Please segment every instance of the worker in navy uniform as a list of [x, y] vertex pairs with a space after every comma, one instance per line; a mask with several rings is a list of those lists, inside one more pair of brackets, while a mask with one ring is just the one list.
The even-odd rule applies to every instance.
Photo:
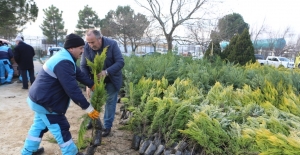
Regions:
[[54, 55], [44, 64], [35, 81], [29, 90], [29, 94], [27, 101], [30, 108], [35, 112], [34, 121], [29, 131], [22, 151], [22, 155], [27, 155], [38, 154], [43, 148], [38, 149], [44, 133], [50, 131], [53, 135], [61, 149], [62, 155], [79, 155], [78, 149], [72, 139], [70, 131], [69, 132], [70, 125], [65, 115], [70, 103], [70, 99], [87, 112], [90, 118], [94, 119], [99, 117], [99, 112], [95, 110], [82, 93], [82, 92], [78, 85], [77, 80], [93, 90], [94, 88], [94, 83], [88, 76], [84, 74], [76, 64], [76, 60], [83, 54], [84, 42], [82, 38], [74, 34], [70, 34], [66, 38], [64, 45], [64, 49]]

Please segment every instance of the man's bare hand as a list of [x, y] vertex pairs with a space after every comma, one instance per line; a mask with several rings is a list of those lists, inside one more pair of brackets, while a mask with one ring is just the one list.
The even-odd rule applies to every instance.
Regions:
[[90, 93], [91, 89], [87, 87], [86, 88], [86, 92], [89, 99], [90, 97]]
[[103, 77], [104, 79], [107, 75], [105, 70], [102, 70], [98, 75], [97, 73], [97, 77], [99, 78]]

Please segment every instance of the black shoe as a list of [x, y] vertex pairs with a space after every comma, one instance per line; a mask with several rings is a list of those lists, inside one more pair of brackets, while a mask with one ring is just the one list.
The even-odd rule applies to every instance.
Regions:
[[79, 152], [75, 155], [85, 155], [83, 153]]
[[111, 128], [107, 128], [109, 129], [104, 129], [102, 133], [102, 137], [106, 137], [110, 134], [111, 130]]
[[12, 84], [12, 82], [6, 82], [3, 84]]
[[22, 81], [18, 80], [17, 83], [22, 83]]
[[22, 89], [27, 89], [29, 88], [22, 87]]
[[44, 153], [44, 148], [43, 147], [39, 148], [35, 153], [34, 151], [32, 155], [42, 155], [40, 154]]

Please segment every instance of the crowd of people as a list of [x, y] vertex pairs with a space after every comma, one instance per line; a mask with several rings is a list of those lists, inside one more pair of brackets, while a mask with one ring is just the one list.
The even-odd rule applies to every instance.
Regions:
[[[25, 43], [22, 36], [15, 37], [16, 47], [12, 50], [8, 45], [1, 44], [0, 49], [1, 84], [8, 84], [12, 83], [13, 69], [10, 61], [13, 57], [18, 65], [22, 83], [22, 89], [28, 89], [28, 96], [25, 100], [30, 108], [34, 113], [33, 123], [28, 131], [23, 147], [20, 151], [22, 155], [36, 155], [43, 154], [44, 148], [40, 146], [44, 133], [49, 132], [52, 134], [60, 148], [63, 155], [83, 155], [78, 149], [76, 145], [72, 140], [72, 136], [69, 130], [70, 125], [66, 116], [65, 116], [71, 100], [80, 107], [87, 113], [91, 120], [94, 119], [100, 122], [99, 113], [90, 102], [91, 97], [95, 88], [93, 79], [94, 75], [91, 74], [91, 69], [87, 64], [87, 59], [93, 62], [95, 55], [101, 53], [105, 47], [108, 47], [103, 70], [96, 77], [105, 77], [105, 89], [108, 95], [104, 108], [103, 129], [96, 129], [101, 133], [102, 137], [106, 137], [110, 135], [114, 119], [119, 91], [122, 85], [122, 69], [124, 66], [124, 60], [116, 41], [102, 35], [100, 31], [92, 29], [87, 31], [85, 37], [85, 41], [79, 36], [72, 33], [66, 36], [63, 49], [50, 57], [43, 65], [35, 77], [34, 70], [33, 58], [35, 54], [34, 49], [29, 45]], [[88, 98], [85, 97], [78, 85], [79, 82], [86, 86], [86, 91]], [[81, 60], [80, 67], [75, 64], [79, 58]], [[89, 129], [93, 126], [91, 122], [86, 128]]]

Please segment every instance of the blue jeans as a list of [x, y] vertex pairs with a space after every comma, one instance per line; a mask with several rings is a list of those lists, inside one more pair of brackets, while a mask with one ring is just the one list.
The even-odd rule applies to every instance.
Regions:
[[112, 127], [115, 115], [117, 99], [118, 97], [118, 92], [119, 92], [114, 86], [112, 83], [106, 83], [105, 89], [106, 89], [108, 95], [105, 106], [104, 119], [104, 128], [109, 129]]
[[[8, 59], [0, 59], [0, 81], [1, 79], [0, 83], [11, 82], [13, 75], [13, 70], [12, 66], [9, 61]], [[5, 70], [8, 74], [8, 75], [6, 79], [5, 78]]]

